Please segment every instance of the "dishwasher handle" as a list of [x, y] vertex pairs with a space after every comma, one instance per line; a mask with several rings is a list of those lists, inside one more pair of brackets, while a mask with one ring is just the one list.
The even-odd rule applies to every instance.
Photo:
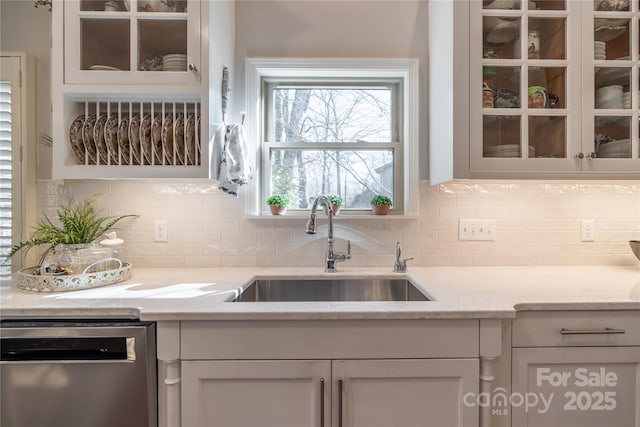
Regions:
[[28, 337], [20, 338], [0, 338], [0, 358], [1, 362], [10, 361], [68, 361], [88, 360], [92, 361], [109, 360], [135, 360], [135, 338], [131, 337]]

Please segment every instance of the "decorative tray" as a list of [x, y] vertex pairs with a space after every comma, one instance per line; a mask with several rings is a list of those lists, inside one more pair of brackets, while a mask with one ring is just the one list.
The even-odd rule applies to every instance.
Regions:
[[120, 267], [116, 269], [88, 273], [68, 275], [40, 275], [40, 267], [28, 267], [17, 272], [17, 287], [23, 290], [35, 292], [54, 292], [80, 290], [109, 285], [121, 282], [127, 280], [131, 277], [131, 263], [122, 263]]

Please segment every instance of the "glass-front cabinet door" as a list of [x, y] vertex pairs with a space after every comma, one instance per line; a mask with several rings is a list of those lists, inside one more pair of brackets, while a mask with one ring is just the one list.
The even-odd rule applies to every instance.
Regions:
[[65, 61], [64, 82], [70, 84], [78, 83], [85, 84], [199, 84], [200, 48], [200, 1], [186, 0], [67, 0], [59, 5], [64, 5], [65, 21]]
[[594, 0], [590, 8], [583, 13], [586, 23], [582, 34], [592, 42], [583, 46], [586, 68], [589, 72], [585, 73], [585, 87], [592, 88], [590, 98], [585, 100], [584, 126], [585, 138], [589, 145], [585, 150], [597, 160], [586, 164], [588, 168], [595, 171], [608, 170], [618, 167], [640, 168], [638, 145], [639, 130], [640, 52], [640, 21], [639, 2], [635, 0]]
[[567, 173], [589, 171], [633, 170], [633, 164], [610, 163], [599, 159], [635, 160], [638, 168], [638, 139], [639, 27], [638, 0], [470, 0], [470, 153], [470, 172], [484, 176], [514, 172], [513, 176], [551, 172]]

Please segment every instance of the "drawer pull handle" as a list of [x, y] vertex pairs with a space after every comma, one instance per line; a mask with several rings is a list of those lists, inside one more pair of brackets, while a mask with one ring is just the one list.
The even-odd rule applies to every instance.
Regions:
[[320, 427], [324, 427], [325, 422], [324, 421], [324, 404], [325, 380], [324, 378], [320, 378]]
[[338, 380], [338, 427], [343, 427], [343, 391], [344, 381], [342, 377], [339, 377]]
[[620, 334], [624, 334], [626, 333], [624, 329], [617, 329], [606, 327], [605, 329], [597, 330], [574, 330], [563, 328], [561, 328], [560, 333], [563, 335], [597, 335]]

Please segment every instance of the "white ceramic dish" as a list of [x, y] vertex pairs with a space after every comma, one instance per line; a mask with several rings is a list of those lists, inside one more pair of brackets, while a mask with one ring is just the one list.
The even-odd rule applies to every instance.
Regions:
[[96, 147], [98, 155], [98, 160], [100, 165], [106, 165], [109, 161], [110, 155], [104, 136], [104, 128], [107, 118], [105, 114], [100, 114], [97, 118], [94, 126], [93, 133], [93, 137]]
[[151, 164], [152, 162], [153, 150], [151, 140], [151, 117], [149, 113], [145, 113], [142, 118], [140, 124], [140, 144], [141, 154], [144, 159], [145, 164]]
[[137, 113], [131, 117], [129, 125], [128, 133], [128, 137], [130, 145], [134, 160], [133, 164], [140, 165], [144, 164], [143, 158], [141, 157], [140, 144], [140, 117]]
[[101, 65], [97, 64], [98, 65], [93, 65], [88, 68], [89, 70], [96, 71], [122, 71], [121, 69], [114, 67], [105, 65]]
[[179, 164], [179, 158], [174, 163], [174, 145], [173, 122], [173, 114], [166, 114], [163, 121], [161, 133], [161, 142], [164, 149], [165, 157], [167, 161], [171, 164]]
[[186, 131], [185, 136], [186, 154], [185, 152], [186, 161], [185, 163], [189, 165], [194, 165], [196, 158], [196, 122], [194, 114], [190, 113], [186, 117], [185, 125]]
[[118, 120], [116, 114], [111, 114], [107, 119], [104, 126], [104, 139], [110, 155], [111, 160], [111, 164], [116, 165], [120, 163], [119, 158], [118, 130]]
[[180, 165], [185, 164], [185, 132], [184, 125], [185, 125], [183, 113], [178, 113], [176, 117], [174, 125], [174, 145], [177, 158]]
[[127, 166], [130, 162], [131, 152], [129, 141], [128, 131], [129, 127], [129, 122], [128, 115], [121, 117], [118, 125], [117, 136], [118, 145], [120, 152], [120, 163]]
[[73, 154], [80, 163], [83, 164], [85, 163], [85, 150], [83, 140], [83, 127], [85, 119], [85, 115], [80, 115], [74, 119], [70, 126], [69, 133], [69, 142], [71, 146]]
[[83, 145], [88, 157], [88, 164], [95, 165], [97, 161], [97, 153], [96, 146], [94, 141], [93, 132], [96, 120], [97, 119], [95, 115], [89, 115], [85, 120], [83, 124]]
[[162, 129], [162, 115], [159, 113], [155, 113], [154, 116], [151, 128], [151, 139], [153, 150], [153, 154], [154, 164], [163, 164], [163, 146], [161, 137]]

